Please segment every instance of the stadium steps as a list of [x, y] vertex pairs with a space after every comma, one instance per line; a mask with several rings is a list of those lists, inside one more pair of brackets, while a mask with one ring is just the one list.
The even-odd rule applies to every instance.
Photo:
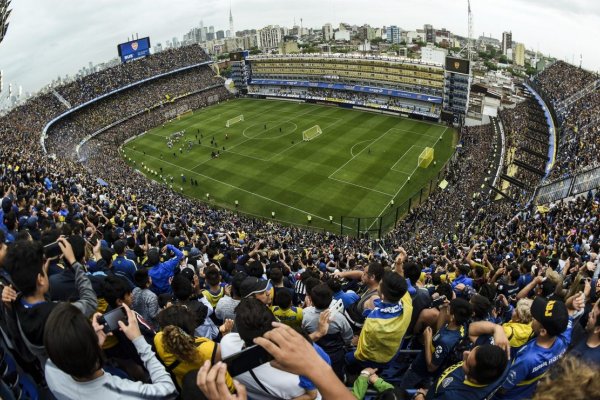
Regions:
[[516, 159], [512, 162], [519, 167], [523, 168], [542, 177], [545, 176], [545, 172], [526, 163], [522, 161]]
[[528, 148], [524, 146], [519, 146], [519, 150], [522, 150], [527, 153], [542, 159], [545, 161], [546, 161], [550, 160], [548, 156], [534, 150]]
[[492, 191], [506, 199], [507, 199], [513, 203], [516, 203], [516, 200], [506, 194], [500, 190], [493, 186], [488, 184], [488, 186]]
[[503, 174], [499, 177], [505, 181], [518, 187], [521, 189], [529, 189], [529, 187], [522, 182], [516, 179], [505, 174]]
[[528, 126], [528, 130], [531, 132], [545, 136], [549, 136], [549, 132], [547, 129], [545, 130], [538, 129], [530, 126]]
[[538, 142], [545, 145], [548, 145], [548, 140], [544, 140], [540, 139], [537, 137], [526, 134], [525, 133], [525, 138], [530, 140]]
[[53, 95], [68, 109], [72, 109], [72, 105], [61, 95], [55, 90], [52, 91]]

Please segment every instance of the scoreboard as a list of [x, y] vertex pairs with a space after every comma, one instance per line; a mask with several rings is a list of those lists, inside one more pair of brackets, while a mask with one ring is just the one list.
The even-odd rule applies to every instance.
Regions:
[[118, 45], [118, 54], [124, 64], [125, 63], [131, 61], [150, 55], [150, 41], [149, 37], [139, 39], [135, 40], [124, 43]]

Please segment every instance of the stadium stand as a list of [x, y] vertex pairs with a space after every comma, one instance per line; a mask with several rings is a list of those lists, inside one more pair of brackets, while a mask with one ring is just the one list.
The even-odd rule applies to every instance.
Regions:
[[[2, 185], [0, 229], [0, 274], [2, 297], [0, 320], [0, 394], [5, 398], [111, 398], [118, 394], [123, 398], [228, 398], [232, 389], [265, 399], [294, 397], [352, 399], [411, 393], [417, 399], [485, 399], [547, 398], [548, 390], [559, 390], [556, 384], [570, 377], [580, 381], [560, 384], [573, 400], [594, 398], [591, 384], [600, 365], [599, 192], [593, 192], [540, 209], [528, 203], [529, 192], [542, 178], [530, 170], [543, 168], [545, 120], [540, 117], [539, 105], [530, 99], [501, 114], [518, 167], [514, 179], [527, 185], [526, 193], [510, 193], [518, 202], [496, 201], [480, 190], [493, 152], [493, 125], [462, 129], [461, 144], [447, 171], [448, 189], [436, 191], [380, 242], [305, 230], [247, 217], [192, 200], [138, 175], [119, 157], [119, 143], [162, 122], [166, 112], [201, 108], [230, 95], [200, 63], [207, 58], [198, 46], [191, 46], [94, 74], [56, 90], [74, 107], [143, 79], [158, 77], [107, 96], [59, 120], [47, 130], [47, 156], [39, 139], [48, 123], [69, 110], [54, 94], [41, 94], [0, 118]], [[589, 77], [562, 62], [537, 77], [545, 97], [561, 101], [590, 85]], [[255, 342], [273, 355], [279, 369], [263, 364], [237, 376], [234, 384], [219, 359]], [[124, 305], [128, 322], [108, 337], [96, 317]], [[585, 111], [596, 97], [574, 102], [564, 121], [575, 125], [591, 122]], [[573, 163], [559, 150], [556, 160], [561, 174], [572, 173]], [[562, 130], [563, 141], [592, 139], [581, 130]], [[85, 137], [121, 120], [83, 144], [77, 157], [74, 150]], [[556, 368], [565, 352], [587, 365], [571, 367], [567, 358]], [[586, 154], [585, 145], [576, 157], [593, 162]], [[299, 335], [291, 326], [301, 326], [306, 336]], [[337, 299], [335, 312], [326, 310]], [[165, 102], [165, 91], [175, 100]], [[162, 107], [140, 112], [162, 102]]]

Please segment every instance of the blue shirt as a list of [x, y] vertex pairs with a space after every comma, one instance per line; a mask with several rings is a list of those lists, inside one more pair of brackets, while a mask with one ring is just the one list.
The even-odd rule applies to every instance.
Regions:
[[584, 361], [597, 366], [600, 367], [600, 346], [593, 348], [589, 347], [586, 342], [588, 338], [584, 338], [584, 340], [581, 340], [578, 344], [574, 346], [570, 352], [570, 354]]
[[340, 290], [340, 291], [334, 294], [333, 297], [334, 300], [338, 300], [341, 299], [343, 303], [344, 309], [348, 308], [351, 305], [359, 300], [361, 298], [354, 291], [350, 291], [346, 292]]
[[170, 278], [174, 276], [175, 269], [183, 257], [183, 253], [173, 245], [169, 244], [167, 248], [175, 253], [176, 256], [164, 262], [157, 264], [148, 271], [149, 276], [152, 278], [152, 283], [151, 290], [158, 295], [164, 293], [171, 293], [172, 291], [169, 281]]
[[561, 334], [557, 336], [555, 341], [551, 347], [547, 349], [538, 345], [536, 339], [531, 340], [517, 352], [516, 356], [511, 366], [506, 380], [502, 386], [502, 394], [498, 393], [495, 395], [495, 399], [512, 400], [532, 398], [538, 382], [552, 365], [555, 364], [566, 351], [571, 339], [571, 335], [573, 328], [573, 319], [569, 318], [567, 329]]
[[432, 339], [432, 364], [437, 366], [439, 368], [434, 372], [429, 372], [427, 368], [426, 359], [424, 353], [425, 349], [419, 353], [412, 364], [411, 369], [416, 373], [423, 377], [434, 376], [439, 376], [447, 365], [448, 356], [449, 356], [458, 342], [465, 336], [466, 332], [464, 326], [457, 330], [449, 330], [446, 324], [440, 330]]
[[428, 392], [427, 399], [434, 400], [481, 400], [492, 394], [504, 378], [502, 375], [498, 380], [491, 384], [485, 385], [477, 384], [468, 380], [462, 367], [463, 361], [446, 369], [442, 374], [430, 391], [432, 395]]
[[452, 288], [457, 294], [458, 295], [463, 293], [459, 291], [456, 291], [456, 286], [459, 284], [464, 284], [465, 286], [469, 286], [473, 287], [473, 280], [467, 276], [465, 275], [460, 275], [454, 279], [451, 284]]
[[120, 275], [124, 276], [130, 280], [131, 282], [135, 282], [134, 275], [137, 269], [134, 261], [130, 260], [123, 256], [117, 256], [113, 261], [112, 266], [114, 273]]
[[[308, 391], [314, 390], [318, 389], [317, 388], [311, 380], [304, 376], [300, 376], [299, 381], [299, 386]], [[314, 348], [322, 359], [326, 361], [328, 365], [331, 365], [331, 360], [328, 354], [318, 345], [313, 343]]]

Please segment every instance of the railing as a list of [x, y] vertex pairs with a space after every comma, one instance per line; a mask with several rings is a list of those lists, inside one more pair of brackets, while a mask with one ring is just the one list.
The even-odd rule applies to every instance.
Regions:
[[583, 193], [600, 187], [600, 166], [592, 169], [582, 172], [574, 176], [568, 177], [537, 188], [534, 197], [534, 204], [539, 205], [546, 204]]
[[421, 189], [411, 195], [408, 199], [398, 206], [390, 205], [389, 210], [378, 217], [358, 217], [342, 216], [340, 223], [340, 234], [344, 236], [349, 236], [369, 238], [381, 238], [387, 233], [397, 227], [398, 222], [408, 215], [410, 211], [422, 204], [437, 187], [439, 183], [444, 179], [448, 163], [438, 173], [436, 176], [423, 185]]

